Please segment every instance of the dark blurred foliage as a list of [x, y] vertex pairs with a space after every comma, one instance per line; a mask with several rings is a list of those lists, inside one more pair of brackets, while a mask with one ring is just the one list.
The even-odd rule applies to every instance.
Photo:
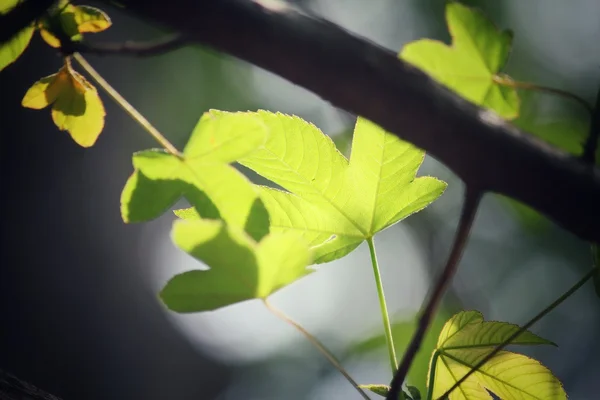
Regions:
[[[157, 236], [168, 239], [170, 215], [146, 225], [123, 225], [119, 215], [119, 194], [131, 170], [131, 152], [155, 146], [149, 137], [101, 92], [107, 110], [106, 127], [94, 149], [81, 149], [52, 125], [49, 110], [35, 111], [20, 107], [21, 96], [34, 81], [57, 70], [61, 59], [36, 37], [22, 59], [0, 74], [0, 192], [2, 223], [0, 247], [0, 367], [66, 399], [258, 399], [353, 398], [352, 388], [292, 329], [265, 317], [254, 308], [233, 307], [207, 316], [176, 317], [164, 310], [155, 293], [172, 271], [194, 265], [182, 260], [173, 248], [167, 261], [157, 261]], [[235, 111], [262, 108], [298, 114], [331, 133], [345, 155], [349, 155], [353, 118], [278, 78], [226, 56], [198, 48], [187, 48], [152, 59], [87, 57], [111, 83], [180, 148], [203, 111], [213, 108]], [[472, 238], [441, 315], [446, 316], [461, 308], [481, 310], [487, 318], [524, 323], [568, 288], [590, 265], [589, 246], [532, 212], [489, 194], [479, 212]], [[369, 267], [360, 248], [351, 258], [322, 268], [316, 278], [285, 291], [277, 300], [341, 357], [343, 362], [361, 383], [384, 383], [390, 379]], [[465, 3], [482, 7], [501, 27], [515, 29], [515, 46], [508, 70], [514, 77], [572, 91], [591, 101], [599, 85], [600, 55], [587, 53], [567, 63], [571, 48], [588, 42], [569, 43], [562, 39], [589, 31], [590, 42], [600, 31], [600, 19], [583, 28], [580, 19], [599, 14], [600, 6], [595, 0], [579, 0], [568, 7], [559, 0], [530, 2], [470, 0]], [[377, 238], [390, 309], [394, 312], [399, 349], [407, 342], [414, 314], [447, 255], [460, 211], [462, 184], [435, 160], [427, 159], [421, 172], [449, 181], [450, 188], [440, 201]], [[598, 399], [600, 306], [588, 285], [533, 329], [559, 344], [561, 348], [526, 350], [556, 372], [573, 400]], [[398, 51], [404, 42], [426, 36], [450, 42], [444, 22], [444, 0], [380, 0], [367, 3], [362, 0], [307, 0], [294, 3]], [[585, 126], [585, 113], [569, 102], [538, 94], [526, 96], [521, 126], [532, 128], [561, 119]], [[115, 25], [93, 40], [134, 40], [153, 38], [161, 32], [116, 10], [108, 10]], [[246, 359], [219, 355], [219, 348], [235, 347], [240, 353], [268, 347], [273, 337], [287, 339], [272, 352]], [[560, 33], [546, 38], [539, 35], [555, 24]], [[416, 367], [421, 377], [426, 369], [425, 360]], [[236, 333], [247, 341], [226, 341]], [[555, 145], [565, 138], [556, 132]], [[228, 324], [213, 322], [220, 315]], [[427, 360], [429, 347], [420, 359]]]

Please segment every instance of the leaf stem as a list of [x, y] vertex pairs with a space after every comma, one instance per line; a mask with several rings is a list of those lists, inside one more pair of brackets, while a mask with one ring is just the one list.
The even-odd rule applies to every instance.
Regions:
[[407, 348], [397, 372], [394, 376], [390, 386], [390, 390], [386, 399], [389, 400], [395, 400], [401, 390], [402, 385], [405, 379], [424, 338], [426, 332], [441, 300], [455, 273], [463, 251], [483, 193], [479, 189], [475, 189], [467, 185], [465, 196], [458, 228], [456, 233], [451, 251], [443, 271], [437, 280], [431, 295], [420, 314], [417, 328]]
[[263, 303], [270, 312], [278, 318], [292, 326], [307, 338], [307, 340], [334, 366], [359, 393], [363, 399], [370, 400], [366, 393], [360, 388], [358, 383], [352, 378], [333, 354], [320, 341], [297, 322], [282, 311], [273, 305], [266, 299], [262, 299]]
[[181, 153], [140, 113], [94, 69], [80, 53], [73, 53], [72, 56], [78, 63], [107, 94], [129, 115], [145, 130], [164, 148], [170, 153], [178, 157], [182, 157]]
[[548, 93], [569, 99], [574, 101], [586, 109], [590, 113], [594, 112], [589, 103], [584, 99], [573, 93], [563, 90], [550, 87], [543, 86], [528, 82], [514, 81], [510, 79], [506, 79], [498, 76], [494, 76], [493, 79], [494, 82], [500, 85], [520, 89], [531, 90], [535, 91]]
[[468, 377], [480, 368], [500, 351], [514, 340], [525, 331], [554, 309], [574, 293], [581, 287], [597, 272], [595, 267], [588, 272], [571, 288], [519, 329], [515, 332], [488, 354], [484, 357], [475, 365], [449, 389], [440, 397], [437, 399], [446, 399], [452, 391], [462, 384]]
[[379, 302], [384, 328], [389, 357], [391, 366], [392, 374], [395, 374], [397, 369], [398, 363], [396, 355], [391, 326], [385, 298], [384, 289], [376, 254], [374, 242], [373, 238], [371, 237], [367, 239], [370, 252], [371, 260], [378, 296]]

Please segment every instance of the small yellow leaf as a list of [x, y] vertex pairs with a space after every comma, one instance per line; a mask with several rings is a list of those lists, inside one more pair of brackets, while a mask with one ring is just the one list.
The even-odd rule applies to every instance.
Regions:
[[69, 69], [65, 69], [65, 73], [69, 82], [63, 89], [53, 105], [52, 112], [52, 118], [59, 129], [68, 131], [74, 141], [83, 147], [91, 147], [96, 141], [104, 126], [104, 119], [105, 113], [103, 105], [95, 88], [90, 84], [78, 73]]
[[101, 10], [90, 6], [76, 6], [74, 12], [75, 19], [80, 33], [95, 33], [103, 31], [110, 27], [112, 23], [108, 15]]
[[58, 73], [43, 78], [32, 85], [26, 93], [22, 101], [22, 106], [33, 109], [42, 109], [53, 103], [56, 99], [61, 89], [60, 83], [56, 80]]
[[40, 28], [39, 33], [40, 31], [40, 35], [45, 42], [50, 46], [54, 48], [59, 48], [61, 45], [60, 40], [46, 29], [42, 28]]
[[96, 141], [103, 128], [105, 112], [103, 105], [94, 86], [87, 82], [85, 78], [66, 65], [57, 73], [44, 78], [34, 84], [27, 92], [22, 101], [22, 106], [34, 109], [40, 109], [52, 104], [52, 117], [55, 124], [61, 130], [67, 130], [75, 142], [84, 147], [91, 147]]

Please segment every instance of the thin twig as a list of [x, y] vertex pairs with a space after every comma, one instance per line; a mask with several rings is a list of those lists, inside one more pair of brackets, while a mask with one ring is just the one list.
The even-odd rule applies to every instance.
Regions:
[[593, 166], [595, 163], [595, 156], [597, 148], [600, 135], [600, 90], [599, 88], [597, 95], [595, 106], [593, 110], [591, 119], [589, 132], [586, 143], [585, 142], [582, 158], [584, 162], [588, 163]]
[[181, 154], [164, 136], [116, 90], [87, 62], [83, 56], [78, 53], [74, 53], [72, 56], [81, 66], [94, 80], [97, 84], [101, 86], [110, 97], [145, 130], [164, 148], [170, 153], [181, 158]]
[[153, 40], [142, 42], [132, 41], [128, 41], [120, 43], [105, 43], [71, 42], [64, 45], [61, 49], [65, 54], [80, 53], [99, 55], [117, 55], [143, 57], [155, 56], [175, 50], [184, 46], [188, 43], [182, 34], [175, 33]]
[[571, 92], [555, 88], [543, 86], [528, 82], [524, 82], [516, 81], [509, 79], [505, 79], [501, 77], [494, 76], [493, 81], [498, 84], [509, 87], [529, 90], [543, 92], [552, 94], [569, 99], [574, 101], [586, 109], [590, 114], [593, 113], [593, 109], [587, 101], [579, 96]]
[[305, 336], [308, 341], [333, 365], [360, 394], [363, 399], [370, 400], [364, 391], [360, 388], [358, 383], [352, 378], [337, 359], [320, 341], [297, 322], [282, 311], [271, 304], [267, 299], [263, 299], [263, 303], [270, 312], [283, 321], [289, 324]]
[[391, 400], [397, 399], [404, 381], [412, 364], [440, 302], [456, 271], [464, 249], [483, 193], [477, 189], [471, 189], [467, 186], [459, 224], [451, 251], [446, 264], [442, 273], [437, 280], [431, 295], [420, 315], [417, 328], [409, 344], [398, 369], [394, 376], [390, 386], [390, 390], [386, 399]]
[[559, 305], [574, 293], [590, 279], [596, 272], [596, 268], [593, 268], [580, 279], [575, 285], [562, 295], [550, 305], [543, 310], [527, 323], [511, 335], [509, 337], [483, 358], [438, 399], [444, 399], [448, 398], [449, 394], [467, 379], [500, 351], [514, 340], [520, 335], [527, 330], [542, 318]]

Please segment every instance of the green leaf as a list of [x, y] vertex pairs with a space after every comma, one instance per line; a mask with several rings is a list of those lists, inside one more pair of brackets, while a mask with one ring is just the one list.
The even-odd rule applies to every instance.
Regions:
[[26, 93], [22, 101], [22, 106], [34, 109], [41, 109], [52, 104], [52, 117], [55, 124], [60, 130], [66, 130], [77, 144], [83, 147], [91, 147], [96, 141], [104, 126], [105, 109], [94, 86], [89, 83], [85, 78], [75, 71], [67, 64], [56, 73], [37, 81]]
[[380, 396], [385, 397], [387, 396], [390, 390], [390, 386], [381, 384], [366, 384], [362, 385], [359, 385], [360, 388], [368, 390]]
[[121, 197], [121, 211], [124, 222], [137, 222], [149, 220], [159, 216], [183, 196], [195, 207], [198, 214], [204, 218], [221, 219], [234, 226], [244, 228], [254, 239], [258, 240], [268, 233], [269, 218], [266, 210], [258, 195], [257, 190], [238, 170], [227, 164], [250, 153], [265, 141], [266, 129], [263, 123], [251, 113], [231, 113], [212, 110], [203, 115], [193, 131], [181, 157], [158, 150], [145, 151], [134, 154], [133, 163], [136, 171], [127, 182]]
[[491, 109], [504, 118], [513, 119], [519, 115], [519, 99], [516, 89], [512, 87], [510, 78], [500, 73], [509, 56], [513, 34], [509, 31], [500, 31], [480, 12], [455, 2], [449, 2], [446, 7], [446, 17], [450, 33], [453, 39], [451, 47], [436, 40], [422, 39], [405, 45], [399, 57], [423, 70], [440, 82], [475, 104]]
[[424, 152], [388, 133], [376, 125], [362, 118], [358, 119], [355, 129], [350, 162], [337, 150], [331, 140], [313, 125], [297, 117], [260, 111], [257, 115], [271, 131], [267, 142], [258, 150], [239, 160], [238, 162], [286, 189], [288, 192], [261, 186], [259, 191], [271, 217], [271, 230], [276, 231], [294, 230], [302, 233], [311, 246], [315, 248], [315, 262], [322, 263], [342, 257], [350, 252], [366, 239], [425, 207], [440, 196], [447, 184], [432, 177], [414, 177], [424, 157]]
[[596, 271], [594, 275], [593, 276], [593, 281], [596, 293], [600, 298], [600, 247], [596, 244], [592, 244], [591, 249], [592, 249], [593, 263], [596, 269]]
[[179, 220], [174, 223], [172, 234], [174, 242], [182, 249], [197, 259], [205, 263], [211, 269], [185, 272], [172, 278], [161, 292], [160, 297], [169, 309], [182, 313], [209, 311], [251, 299], [265, 299], [274, 292], [312, 272], [307, 267], [310, 262], [310, 252], [306, 243], [297, 235], [292, 232], [282, 233], [272, 233], [266, 236], [258, 243], [240, 229], [216, 220], [205, 220], [189, 221]]
[[25, 28], [18, 33], [6, 42], [0, 44], [0, 71], [17, 60], [28, 46], [32, 37], [34, 32], [34, 26], [30, 26]]
[[[494, 350], [499, 345], [520, 329], [517, 325], [500, 322], [488, 322], [483, 320], [482, 314], [476, 311], [464, 311], [457, 314], [446, 323], [438, 339], [437, 347], [432, 358], [432, 366], [435, 376], [433, 391], [433, 398], [439, 398], [480, 361]], [[493, 399], [488, 390], [503, 399], [523, 399], [556, 400], [567, 398], [560, 381], [546, 368], [537, 361], [518, 353], [503, 351], [499, 352], [450, 394], [450, 400]], [[525, 330], [511, 343], [519, 345], [537, 345], [553, 343]]]
[[412, 400], [421, 400], [421, 394], [420, 390], [416, 387], [407, 385], [407, 390], [409, 391], [409, 395]]
[[[0, 71], [17, 60], [28, 46], [35, 30], [36, 29], [32, 25], [25, 28], [4, 43], [0, 43]], [[0, 15], [6, 14], [12, 10], [18, 3], [18, 0], [2, 0], [0, 3]]]

